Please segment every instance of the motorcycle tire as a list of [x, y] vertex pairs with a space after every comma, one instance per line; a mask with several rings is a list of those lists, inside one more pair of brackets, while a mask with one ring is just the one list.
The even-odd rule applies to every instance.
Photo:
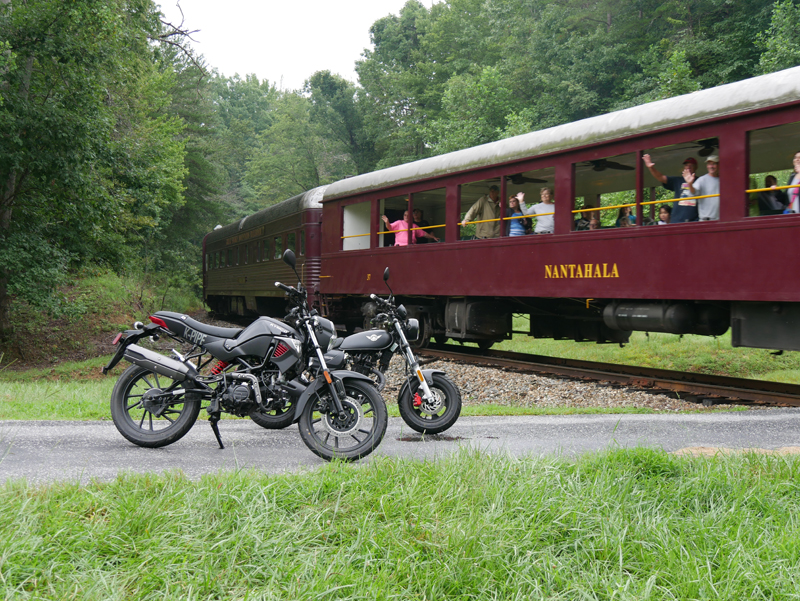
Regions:
[[250, 412], [249, 417], [258, 425], [266, 429], [284, 429], [288, 427], [294, 422], [295, 414], [295, 408], [293, 404], [283, 410], [279, 409], [262, 409], [260, 408]]
[[[113, 422], [120, 434], [129, 441], [141, 447], [156, 448], [172, 444], [181, 438], [191, 429], [198, 417], [201, 407], [200, 397], [187, 389], [188, 383], [177, 381], [136, 365], [131, 365], [121, 375], [117, 381], [112, 392], [110, 405]], [[172, 390], [181, 389], [185, 392], [176, 395], [170, 394]]]
[[398, 408], [401, 417], [407, 425], [416, 431], [425, 434], [437, 434], [449, 429], [457, 420], [460, 414], [462, 403], [460, 392], [453, 382], [444, 374], [433, 374], [429, 386], [436, 399], [433, 403], [426, 402], [423, 398], [420, 406], [414, 407], [414, 399], [419, 387], [419, 381], [414, 378], [409, 386], [404, 386], [398, 398]]
[[354, 461], [369, 455], [380, 443], [386, 431], [388, 423], [388, 414], [384, 400], [373, 386], [363, 381], [352, 380], [344, 382], [346, 398], [341, 399], [347, 416], [344, 421], [330, 415], [327, 411], [333, 404], [329, 390], [324, 386], [304, 407], [298, 423], [301, 438], [311, 451], [320, 457], [328, 461], [335, 459]]

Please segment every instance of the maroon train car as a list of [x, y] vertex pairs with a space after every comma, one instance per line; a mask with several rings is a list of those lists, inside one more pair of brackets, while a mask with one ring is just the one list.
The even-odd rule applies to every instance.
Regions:
[[[339, 181], [322, 189], [321, 267], [314, 287], [320, 309], [346, 330], [364, 326], [374, 310], [367, 296], [386, 293], [381, 274], [390, 266], [392, 288], [421, 323], [422, 339], [473, 341], [485, 347], [512, 334], [512, 314], [529, 315], [531, 336], [602, 342], [626, 342], [632, 330], [719, 335], [732, 328], [732, 345], [800, 351], [800, 286], [793, 272], [800, 236], [800, 214], [759, 214], [757, 197], [769, 173], [785, 184], [800, 146], [800, 67], [772, 74], [636, 107]], [[707, 158], [719, 160], [718, 219], [653, 226], [658, 207], [673, 204], [672, 196], [642, 162], [646, 153], [663, 175], [679, 176], [688, 157], [698, 162], [697, 176], [705, 175]], [[552, 234], [509, 236], [509, 219], [502, 219], [499, 237], [471, 240], [477, 224], [461, 225], [465, 214], [493, 185], [499, 188], [501, 217], [509, 197], [523, 191], [529, 208], [539, 203], [540, 189], [547, 186], [554, 195]], [[426, 230], [440, 241], [396, 246], [381, 217], [396, 222], [416, 209], [422, 210]], [[615, 227], [620, 208], [630, 207], [633, 227]], [[599, 215], [606, 228], [584, 231], [582, 227], [591, 215]], [[707, 205], [707, 199], [690, 197], [679, 202]], [[533, 219], [547, 217], [547, 207], [535, 211]]]

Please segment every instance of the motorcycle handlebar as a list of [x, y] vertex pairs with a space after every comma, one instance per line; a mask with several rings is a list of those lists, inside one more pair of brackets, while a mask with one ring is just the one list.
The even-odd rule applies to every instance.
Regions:
[[275, 287], [281, 288], [282, 289], [287, 292], [292, 293], [297, 291], [292, 287], [284, 284], [280, 282], [275, 282]]

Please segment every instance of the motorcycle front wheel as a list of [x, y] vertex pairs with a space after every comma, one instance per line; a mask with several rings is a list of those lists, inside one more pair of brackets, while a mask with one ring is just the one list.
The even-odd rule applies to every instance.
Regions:
[[411, 386], [404, 386], [398, 398], [398, 407], [401, 418], [415, 431], [425, 434], [437, 434], [450, 428], [456, 421], [460, 414], [462, 402], [459, 390], [445, 374], [432, 374], [429, 386], [434, 397], [432, 401], [425, 401], [419, 388], [419, 381], [415, 378], [411, 381]]
[[132, 443], [143, 447], [156, 448], [168, 445], [182, 438], [191, 428], [199, 415], [201, 404], [199, 397], [186, 388], [187, 383], [177, 381], [136, 365], [131, 365], [121, 374], [114, 387], [111, 398], [111, 412], [113, 421], [120, 434]]
[[265, 409], [259, 408], [251, 412], [249, 416], [256, 424], [266, 429], [284, 429], [290, 426], [294, 422], [295, 412], [294, 402], [288, 406], [278, 407], [269, 407]]
[[384, 400], [372, 385], [357, 380], [344, 382], [346, 397], [341, 399], [346, 415], [343, 420], [333, 412], [333, 400], [327, 387], [323, 387], [304, 407], [299, 420], [299, 429], [302, 440], [311, 451], [322, 458], [329, 461], [335, 458], [350, 461], [358, 460], [370, 454], [380, 443], [385, 433], [388, 422], [388, 415]]

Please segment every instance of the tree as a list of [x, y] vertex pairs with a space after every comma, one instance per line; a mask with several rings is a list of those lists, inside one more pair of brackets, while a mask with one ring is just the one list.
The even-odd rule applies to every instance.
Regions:
[[310, 100], [293, 92], [285, 92], [276, 104], [273, 124], [259, 135], [258, 143], [248, 164], [246, 181], [256, 192], [259, 204], [252, 209], [261, 208], [318, 186], [336, 181], [354, 172], [355, 168], [347, 148], [341, 141], [328, 137], [311, 118], [312, 105]]
[[356, 169], [356, 173], [364, 173], [374, 169], [376, 161], [375, 145], [367, 134], [361, 109], [357, 102], [356, 87], [351, 83], [337, 75], [333, 75], [328, 71], [318, 71], [305, 82], [304, 93], [312, 103], [310, 115], [313, 122], [318, 125], [325, 134], [337, 141], [347, 150]]
[[759, 69], [761, 73], [768, 73], [800, 65], [800, 31], [797, 26], [800, 22], [800, 7], [791, 0], [785, 0], [774, 3], [771, 21], [769, 29], [759, 36], [757, 45], [762, 51], [759, 62]]
[[[156, 40], [164, 33], [155, 6], [148, 0], [39, 0], [32, 2], [5, 0], [0, 6], [0, 36], [7, 44], [10, 60], [0, 82], [0, 132], [0, 247], [6, 257], [13, 254], [16, 260], [0, 264], [0, 337], [10, 332], [9, 294], [18, 294], [32, 301], [42, 302], [70, 261], [88, 258], [108, 262], [119, 261], [129, 230], [158, 224], [165, 206], [182, 202], [182, 143], [175, 138], [182, 125], [165, 114], [171, 75], [155, 69]], [[48, 265], [47, 279], [42, 279], [42, 265]]]

